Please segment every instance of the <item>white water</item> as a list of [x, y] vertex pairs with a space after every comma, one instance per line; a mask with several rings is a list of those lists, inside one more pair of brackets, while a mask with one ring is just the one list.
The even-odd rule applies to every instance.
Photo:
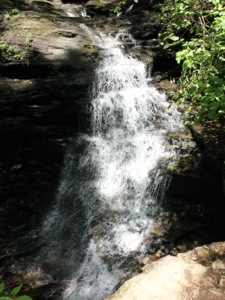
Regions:
[[124, 53], [122, 44], [118, 39], [124, 36], [122, 31], [115, 39], [93, 31], [83, 25], [84, 30], [92, 36], [93, 42], [99, 46], [99, 57], [95, 73], [95, 81], [91, 92], [92, 114], [92, 134], [81, 136], [74, 147], [68, 155], [55, 207], [44, 224], [44, 231], [48, 238], [51, 245], [70, 259], [71, 263], [78, 261], [73, 277], [73, 282], [65, 295], [65, 299], [82, 300], [101, 300], [113, 292], [114, 288], [127, 271], [123, 264], [128, 265], [129, 257], [137, 258], [145, 252], [148, 235], [152, 222], [150, 215], [157, 207], [168, 182], [165, 172], [166, 163], [177, 155], [166, 141], [165, 136], [170, 131], [178, 130], [180, 124], [179, 117], [176, 112], [168, 108], [165, 95], [159, 92], [149, 84], [150, 80], [147, 75], [145, 65], [141, 62]]
[[68, 17], [72, 18], [76, 18], [83, 17], [81, 18], [89, 17], [86, 12], [85, 6], [82, 4], [77, 5], [73, 4], [69, 4], [69, 3], [67, 4], [63, 4], [63, 9], [66, 13]]

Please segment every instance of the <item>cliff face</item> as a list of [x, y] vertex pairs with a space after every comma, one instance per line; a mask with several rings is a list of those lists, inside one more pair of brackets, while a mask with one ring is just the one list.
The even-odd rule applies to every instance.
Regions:
[[[9, 287], [22, 283], [25, 289], [31, 287], [37, 287], [49, 281], [44, 273], [39, 276], [39, 271], [31, 266], [35, 255], [42, 245], [42, 241], [37, 238], [36, 234], [42, 222], [43, 217], [51, 206], [57, 192], [61, 171], [66, 150], [76, 137], [76, 133], [80, 131], [87, 131], [89, 127], [88, 114], [83, 112], [88, 108], [88, 92], [93, 74], [92, 69], [95, 61], [96, 49], [90, 45], [90, 41], [85, 32], [79, 25], [85, 21], [78, 18], [68, 18], [61, 1], [2, 1], [0, 5], [1, 17], [0, 84], [0, 106], [1, 124], [0, 128], [1, 148], [0, 159], [1, 163], [0, 204], [0, 241], [1, 249], [0, 253], [1, 267], [0, 281], [4, 281]], [[34, 298], [44, 294], [52, 294], [66, 286], [57, 287], [52, 285], [33, 292]], [[35, 229], [36, 233], [30, 233]]]
[[[1, 230], [5, 245], [7, 246], [8, 240], [26, 232], [40, 224], [44, 213], [48, 210], [55, 196], [67, 146], [73, 142], [78, 132], [88, 132], [90, 125], [90, 115], [89, 92], [93, 79], [98, 51], [97, 47], [90, 38], [85, 26], [97, 26], [105, 32], [115, 33], [121, 25], [126, 28], [128, 23], [124, 18], [116, 18], [109, 10], [117, 4], [108, 3], [105, 8], [96, 11], [96, 3], [90, 1], [87, 5], [88, 14], [94, 17], [87, 17], [83, 5], [63, 4], [60, 0], [48, 1], [37, 1], [27, 0], [0, 2], [0, 29], [1, 33], [0, 44], [0, 104], [1, 126], [0, 130], [1, 142], [1, 201]], [[151, 45], [147, 45], [145, 51], [140, 51], [139, 55], [143, 54], [147, 63], [152, 62], [152, 56]], [[133, 46], [133, 41], [125, 41], [127, 47]], [[111, 15], [105, 23], [105, 14]], [[12, 247], [8, 250], [11, 254]]]
[[[50, 3], [46, 1], [4, 1], [1, 5], [2, 16], [1, 31], [1, 43], [4, 47], [0, 54], [0, 61], [1, 127], [0, 131], [1, 137], [1, 163], [2, 177], [1, 186], [2, 200], [1, 221], [8, 218], [5, 213], [11, 212], [12, 225], [8, 225], [3, 221], [1, 228], [3, 235], [9, 237], [12, 230], [13, 237], [16, 232], [21, 230], [20, 221], [33, 225], [40, 220], [42, 214], [51, 202], [55, 192], [63, 159], [64, 147], [77, 130], [84, 125], [77, 118], [87, 101], [88, 95], [87, 91], [90, 80], [94, 49], [88, 49], [89, 40], [80, 28], [80, 22], [74, 22], [67, 18], [62, 6], [59, 2]], [[88, 128], [88, 124], [84, 126]]]

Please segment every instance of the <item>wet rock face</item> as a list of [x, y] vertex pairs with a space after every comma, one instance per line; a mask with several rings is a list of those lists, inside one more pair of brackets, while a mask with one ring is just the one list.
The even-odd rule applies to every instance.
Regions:
[[[10, 15], [9, 20], [3, 19], [4, 23], [1, 29], [1, 42], [12, 46], [14, 52], [21, 55], [22, 63], [16, 60], [14, 56], [6, 54], [0, 56], [0, 135], [2, 144], [0, 157], [1, 177], [0, 191], [2, 200], [0, 214], [1, 235], [4, 239], [4, 248], [7, 244], [8, 240], [39, 226], [44, 215], [47, 211], [55, 197], [65, 154], [67, 146], [76, 138], [76, 133], [88, 131], [90, 110], [89, 103], [89, 92], [93, 79], [98, 50], [82, 26], [92, 22], [89, 18], [83, 19], [68, 16], [68, 6], [57, 0], [52, 2], [44, 1], [22, 1], [15, 2], [10, 0], [0, 4], [0, 7], [4, 13], [14, 8], [16, 14]], [[121, 21], [113, 21], [110, 30], [116, 32], [121, 23], [126, 27], [128, 23], [122, 17]], [[148, 61], [152, 61], [151, 49], [149, 48], [143, 53]], [[27, 58], [27, 38], [32, 36], [29, 58]], [[7, 256], [3, 255], [2, 259], [13, 256], [17, 249], [15, 242], [15, 250]], [[103, 28], [105, 21], [96, 19], [97, 24]], [[144, 27], [139, 35], [139, 39], [146, 39], [143, 32]], [[106, 9], [109, 13], [111, 5], [110, 0]], [[153, 31], [152, 25], [148, 22], [148, 29]], [[97, 3], [88, 3], [92, 7]], [[133, 27], [137, 31], [137, 24]], [[124, 42], [129, 46], [129, 41]]]
[[[37, 233], [42, 223], [42, 219], [51, 207], [56, 195], [67, 146], [73, 142], [79, 132], [89, 130], [89, 90], [91, 85], [97, 48], [90, 46], [90, 40], [80, 26], [80, 21], [75, 22], [68, 17], [58, 2], [50, 3], [38, 1], [23, 1], [19, 2], [8, 1], [8, 6], [4, 6], [3, 9], [19, 8], [18, 15], [5, 22], [1, 34], [1, 42], [6, 43], [23, 52], [26, 47], [26, 36], [31, 33], [33, 54], [28, 62], [20, 63], [11, 56], [0, 57], [0, 136], [1, 142], [0, 165], [0, 174], [1, 178], [0, 187], [0, 259], [1, 263], [0, 274], [0, 281], [7, 277], [7, 281], [13, 286], [17, 282], [15, 278], [22, 273], [22, 283], [25, 287], [41, 285], [50, 280], [47, 275], [35, 274], [40, 279], [33, 283], [29, 279], [23, 269], [29, 269], [29, 264], [32, 265], [35, 254], [42, 246], [42, 241], [37, 238]], [[40, 294], [33, 299], [52, 299], [53, 295], [40, 298]], [[39, 292], [44, 294], [47, 288]], [[52, 292], [55, 296], [57, 299], [57, 293]]]
[[[12, 205], [11, 209], [16, 215], [18, 210], [21, 211], [20, 207], [24, 205], [26, 212], [22, 218], [27, 219], [28, 216], [32, 217], [32, 210], [36, 216], [32, 221], [34, 223], [37, 216], [37, 211], [40, 218], [46, 208], [48, 208], [55, 194], [57, 187], [65, 153], [66, 146], [72, 142], [76, 132], [83, 129], [88, 130], [89, 125], [86, 121], [88, 117], [81, 118], [88, 103], [88, 84], [79, 84], [76, 82], [69, 82], [66, 77], [70, 77], [70, 72], [64, 71], [65, 78], [54, 78], [51, 73], [44, 78], [31, 79], [5, 78], [1, 78], [1, 106], [0, 110], [1, 120], [1, 127], [0, 132], [2, 144], [1, 153], [1, 166], [2, 178], [1, 183], [2, 205], [4, 205], [3, 198], [8, 204]], [[14, 223], [18, 217], [11, 217]], [[30, 76], [32, 77], [32, 70]]]
[[27, 292], [33, 300], [44, 300], [49, 299], [47, 300], [59, 299], [63, 299], [63, 294], [64, 290], [68, 287], [69, 283], [70, 282], [55, 282], [53, 283], [49, 283], [39, 287], [28, 290], [27, 291]]
[[[180, 156], [179, 161], [169, 164], [167, 170], [172, 176], [171, 182], [165, 196], [164, 203], [165, 207], [188, 214], [193, 218], [197, 218], [204, 223], [207, 221], [211, 228], [209, 233], [213, 227], [215, 229], [214, 240], [222, 240], [225, 238], [224, 233], [224, 224], [225, 200], [223, 176], [224, 146], [224, 138], [221, 134], [220, 128], [213, 128], [209, 123], [207, 127], [196, 126], [196, 129], [190, 127], [190, 131], [192, 136], [192, 142], [187, 142], [188, 148], [181, 146], [180, 151]], [[195, 146], [191, 145], [194, 141]], [[209, 239], [208, 241], [213, 241], [213, 239]]]
[[[167, 197], [182, 200], [186, 203], [192, 204], [194, 206], [200, 204], [210, 207], [215, 207], [215, 202], [216, 200], [218, 210], [223, 209], [225, 205], [224, 200], [222, 178], [218, 177], [217, 178], [204, 174], [200, 174], [197, 177], [195, 173], [184, 175], [174, 174], [171, 181], [170, 185], [166, 193]], [[207, 170], [204, 171], [207, 172]]]

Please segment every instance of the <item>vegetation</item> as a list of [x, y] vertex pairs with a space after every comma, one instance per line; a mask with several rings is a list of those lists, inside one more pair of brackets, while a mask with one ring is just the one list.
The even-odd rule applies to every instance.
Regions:
[[14, 52], [13, 48], [6, 43], [1, 43], [0, 46], [0, 58], [3, 57], [7, 56], [5, 55], [9, 56], [11, 56], [15, 53]]
[[18, 296], [18, 295], [22, 288], [22, 285], [16, 286], [18, 287], [13, 288], [11, 292], [6, 291], [5, 288], [4, 283], [1, 283], [0, 286], [0, 300], [15, 300], [13, 299], [20, 300], [31, 300], [33, 299], [26, 295], [24, 295]]
[[[122, 12], [122, 8], [130, 1], [128, 0], [120, 0], [119, 2], [118, 0], [118, 5], [115, 7], [114, 8], [112, 11], [114, 13], [118, 15]], [[106, 0], [97, 0], [97, 7], [100, 8], [104, 7], [106, 2], [104, 1]], [[135, 3], [138, 3], [139, 0], [132, 0], [134, 4]]]
[[180, 103], [188, 100], [189, 106], [186, 113], [192, 112], [193, 118], [186, 123], [192, 123], [196, 121], [203, 121], [209, 119], [217, 121], [224, 120], [225, 116], [225, 0], [164, 0], [164, 2], [160, 7], [162, 14], [162, 21], [166, 25], [160, 37], [163, 40], [164, 48], [169, 48], [176, 52], [176, 59], [182, 68], [182, 73], [178, 83], [179, 88], [173, 99]]
[[33, 54], [33, 50], [32, 45], [33, 39], [31, 35], [29, 34], [27, 34], [24, 50], [19, 52], [13, 47], [11, 46], [7, 43], [0, 43], [0, 60], [2, 61], [15, 60], [25, 64], [29, 63], [29, 61]]
[[[13, 45], [13, 46], [8, 43], [4, 41], [0, 42], [0, 61], [5, 62], [13, 61], [17, 61], [26, 64], [28, 64], [30, 59], [33, 55], [34, 54], [34, 50], [32, 46], [33, 40], [32, 35], [27, 31], [25, 30], [31, 28], [27, 25], [23, 25], [25, 26], [21, 26], [21, 32], [17, 33], [15, 33], [15, 36], [25, 39], [25, 42], [21, 42], [21, 45]], [[5, 25], [9, 24], [12, 26], [13, 22], [17, 20], [19, 18], [20, 14], [21, 11], [17, 8], [15, 6], [13, 2], [14, 1], [6, 1], [2, 3], [1, 2], [0, 7], [3, 12], [1, 16], [2, 16], [4, 24]]]
[[33, 50], [32, 45], [33, 39], [31, 34], [27, 34], [25, 46], [25, 49], [20, 53], [15, 54], [14, 56], [15, 60], [19, 61], [23, 63], [28, 63], [29, 61], [29, 60], [33, 54]]
[[5, 20], [9, 20], [14, 18], [15, 19], [19, 12], [19, 10], [15, 8], [16, 9], [13, 9], [5, 13], [5, 17], [4, 15]]

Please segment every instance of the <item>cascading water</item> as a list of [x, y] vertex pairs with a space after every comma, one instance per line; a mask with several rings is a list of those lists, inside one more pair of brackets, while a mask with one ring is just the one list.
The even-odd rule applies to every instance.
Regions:
[[177, 113], [168, 107], [165, 95], [151, 86], [143, 63], [124, 53], [123, 46], [119, 39], [120, 34], [115, 38], [98, 33], [98, 35], [83, 25], [84, 30], [88, 31], [99, 48], [99, 56], [91, 95], [92, 111], [92, 133], [88, 135], [81, 135], [68, 153], [56, 203], [54, 208], [46, 220], [43, 227], [45, 238], [49, 239], [49, 247], [53, 249], [61, 256], [74, 271], [73, 280], [70, 288], [64, 297], [76, 300], [100, 300], [112, 293], [120, 278], [127, 272], [131, 259], [137, 258], [146, 251], [146, 245], [152, 221], [151, 215], [166, 187], [168, 178], [165, 174], [166, 163], [176, 155], [165, 138], [167, 133], [178, 129], [180, 122]]

